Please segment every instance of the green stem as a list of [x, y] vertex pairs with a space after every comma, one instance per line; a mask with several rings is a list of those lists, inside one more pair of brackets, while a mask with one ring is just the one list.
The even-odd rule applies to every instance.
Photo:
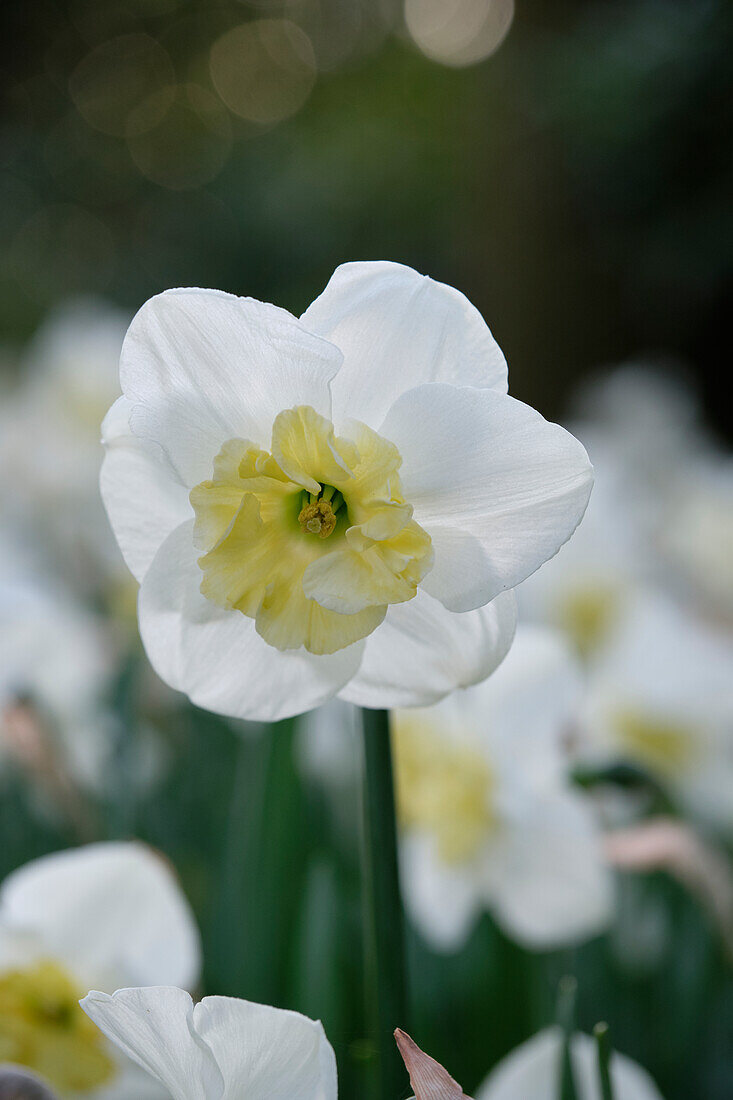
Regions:
[[598, 1073], [602, 1100], [614, 1100], [614, 1092], [610, 1072], [611, 1045], [609, 1039], [609, 1029], [607, 1023], [598, 1023], [594, 1029], [594, 1036], [596, 1040], [598, 1061]]
[[571, 1053], [571, 1046], [572, 1038], [575, 1028], [575, 1008], [577, 993], [577, 981], [572, 975], [566, 975], [560, 980], [558, 992], [557, 1011], [557, 1021], [562, 1031], [563, 1037], [560, 1068], [559, 1095], [560, 1100], [577, 1100], [578, 1095], [575, 1083]]
[[376, 1070], [373, 1095], [381, 1100], [397, 1100], [406, 1089], [405, 1070], [392, 1035], [396, 1027], [408, 1028], [404, 922], [398, 872], [395, 807], [388, 711], [363, 709], [362, 714], [364, 757], [364, 786], [363, 883], [365, 903], [365, 956], [370, 1038], [376, 1045]]

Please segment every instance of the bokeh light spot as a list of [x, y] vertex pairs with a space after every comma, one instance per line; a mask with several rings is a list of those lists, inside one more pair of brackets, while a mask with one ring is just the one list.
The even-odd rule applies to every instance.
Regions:
[[316, 61], [312, 45], [304, 31], [286, 19], [261, 19], [237, 26], [220, 37], [213, 45], [210, 52], [210, 70], [213, 83], [222, 100], [233, 113], [249, 121], [264, 125], [271, 125], [295, 114], [308, 99], [316, 78]]
[[128, 146], [132, 157], [139, 170], [150, 180], [162, 186], [176, 190], [195, 188], [214, 179], [228, 159], [232, 147], [231, 125], [228, 115], [215, 95], [201, 86], [187, 84], [179, 86], [175, 100], [157, 126], [141, 133], [128, 134]]
[[464, 67], [480, 62], [490, 56], [501, 45], [512, 23], [514, 12], [514, 0], [405, 0], [405, 23], [414, 42], [427, 57], [449, 66]]
[[105, 133], [120, 136], [132, 133], [142, 133], [156, 126], [164, 116], [175, 95], [175, 84], [173, 66], [168, 54], [156, 40], [146, 34], [136, 33], [121, 36], [97, 46], [75, 68], [69, 80], [70, 95], [78, 111], [89, 124]]

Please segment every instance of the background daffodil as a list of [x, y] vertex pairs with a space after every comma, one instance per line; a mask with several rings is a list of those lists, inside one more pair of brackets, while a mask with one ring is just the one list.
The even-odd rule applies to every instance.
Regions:
[[[562, 1057], [563, 1035], [560, 1027], [551, 1027], [538, 1033], [514, 1050], [494, 1068], [476, 1093], [476, 1100], [534, 1100], [554, 1100]], [[617, 1052], [611, 1054], [610, 1073], [615, 1100], [661, 1100], [661, 1095], [648, 1073], [634, 1061]], [[575, 1032], [570, 1041], [570, 1054], [577, 1100], [602, 1100], [598, 1078], [596, 1045], [590, 1036]]]
[[599, 828], [589, 799], [571, 784], [563, 744], [583, 695], [578, 668], [561, 636], [542, 628], [520, 627], [514, 646], [500, 668], [488, 681], [455, 693], [429, 709], [398, 710], [393, 718], [398, 818], [400, 823], [402, 881], [406, 907], [425, 939], [439, 950], [459, 950], [484, 911], [490, 911], [509, 937], [536, 951], [576, 943], [601, 931], [611, 918], [613, 893]]
[[0, 1061], [23, 1065], [45, 1078], [63, 1100], [157, 1100], [166, 1095], [130, 1061], [117, 1055], [78, 1007], [78, 999], [92, 986], [110, 990], [132, 983], [151, 984], [170, 980], [191, 988], [198, 982], [200, 970], [199, 936], [187, 903], [166, 863], [143, 844], [120, 842], [94, 844], [41, 858], [18, 869], [5, 880], [0, 891]]

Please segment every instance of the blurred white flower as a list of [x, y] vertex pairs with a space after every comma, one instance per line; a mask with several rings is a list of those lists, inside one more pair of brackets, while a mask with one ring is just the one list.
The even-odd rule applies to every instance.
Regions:
[[32, 707], [47, 735], [63, 757], [63, 762], [75, 779], [94, 786], [98, 783], [109, 755], [108, 722], [105, 700], [115, 665], [115, 655], [99, 619], [56, 585], [44, 584], [19, 559], [20, 552], [0, 538], [0, 758], [11, 746], [7, 740], [13, 736], [8, 721], [17, 703]]
[[360, 725], [358, 712], [354, 706], [339, 699], [333, 699], [318, 708], [303, 715], [298, 723], [296, 747], [297, 760], [302, 774], [308, 779], [320, 783], [337, 795], [345, 792], [349, 793], [349, 814], [354, 810], [351, 795], [360, 775], [360, 744], [359, 739]]
[[594, 489], [583, 523], [568, 544], [548, 563], [520, 586], [517, 592], [522, 617], [560, 629], [571, 639], [582, 656], [588, 660], [611, 633], [623, 615], [626, 602], [633, 594], [633, 587], [645, 570], [648, 552], [630, 503], [630, 495], [635, 491], [629, 486], [626, 468], [613, 444], [585, 426], [575, 425], [573, 431], [584, 439], [594, 464]]
[[638, 594], [608, 646], [599, 653], [589, 678], [579, 751], [587, 759], [599, 764], [627, 760], [648, 771], [667, 792], [699, 820], [731, 831], [733, 825], [733, 641], [728, 634], [713, 629], [658, 593]]
[[658, 536], [658, 544], [683, 592], [704, 613], [729, 625], [733, 622], [733, 460], [727, 455], [711, 453], [703, 459], [688, 464], [674, 481]]
[[593, 376], [580, 387], [573, 404], [579, 417], [619, 442], [621, 452], [626, 454], [628, 463], [640, 465], [639, 474], [644, 479], [666, 476], [665, 468], [683, 461], [705, 443], [699, 400], [689, 380], [674, 362], [653, 364], [640, 359], [626, 362]]
[[450, 951], [460, 947], [481, 912], [489, 909], [508, 935], [534, 950], [574, 943], [600, 931], [611, 916], [612, 888], [599, 834], [589, 803], [566, 779], [562, 740], [580, 700], [579, 671], [561, 639], [546, 630], [526, 627], [519, 630], [514, 646], [496, 673], [484, 683], [456, 693], [431, 708], [394, 713], [394, 744], [398, 813], [401, 826], [401, 866], [406, 908], [426, 938], [436, 947]]
[[119, 1048], [162, 1084], [171, 1100], [226, 1100], [243, 1097], [258, 1100], [337, 1100], [336, 1058], [320, 1023], [297, 1013], [227, 997], [206, 997], [195, 1006], [190, 996], [181, 989], [160, 987], [148, 989], [122, 988], [111, 996], [93, 990], [80, 1003], [90, 1018]]
[[0, 497], [6, 517], [32, 534], [36, 543], [46, 546], [49, 569], [64, 573], [84, 590], [110, 581], [121, 584], [127, 574], [107, 525], [100, 499], [98, 481], [103, 454], [99, 431], [104, 414], [119, 393], [119, 356], [128, 317], [103, 302], [87, 299], [69, 302], [49, 317], [36, 335], [21, 363], [21, 383], [5, 400], [0, 426]]
[[638, 364], [628, 364], [587, 386], [578, 404], [583, 417], [570, 427], [587, 448], [594, 465], [596, 485], [581, 529], [553, 560], [518, 588], [521, 612], [530, 619], [559, 627], [572, 637], [583, 656], [590, 659], [623, 620], [627, 605], [635, 599], [635, 585], [651, 581], [665, 583], [670, 579], [658, 551], [659, 530], [667, 514], [677, 526], [678, 496], [675, 482], [695, 457], [705, 451], [708, 444], [699, 426], [697, 406], [690, 391], [666, 373]]
[[551, 556], [573, 531], [586, 507], [593, 477], [586, 453], [573, 437], [506, 393], [506, 362], [480, 314], [460, 293], [398, 264], [358, 263], [343, 265], [299, 321], [275, 306], [214, 291], [172, 290], [146, 303], [131, 325], [120, 360], [123, 395], [105, 420], [106, 456], [100, 484], [125, 559], [141, 583], [139, 624], [147, 653], [161, 677], [203, 707], [233, 716], [267, 721], [307, 710], [336, 695], [365, 706], [424, 705], [491, 673], [510, 645], [515, 619], [511, 589]]
[[117, 1055], [81, 1012], [77, 1001], [91, 986], [111, 991], [123, 985], [174, 983], [191, 988], [199, 981], [200, 953], [198, 933], [188, 905], [164, 859], [137, 843], [100, 843], [51, 855], [32, 862], [9, 875], [0, 889], [0, 1060], [24, 1065], [47, 1079], [61, 1096], [104, 1100], [157, 1100], [166, 1095], [135, 1066]]
[[[540, 1032], [514, 1050], [497, 1065], [477, 1091], [475, 1100], [557, 1100], [560, 1079], [563, 1038], [560, 1028], [552, 1027]], [[648, 1073], [632, 1060], [615, 1051], [611, 1055], [610, 1071], [615, 1100], [661, 1100], [661, 1095]], [[571, 1059], [578, 1100], [602, 1100], [597, 1067], [596, 1043], [589, 1036], [577, 1033], [571, 1039]]]

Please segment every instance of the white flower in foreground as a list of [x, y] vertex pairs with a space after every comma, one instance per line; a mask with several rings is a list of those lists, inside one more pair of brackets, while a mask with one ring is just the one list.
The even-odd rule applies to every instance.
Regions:
[[337, 1100], [337, 1078], [335, 1057], [321, 1024], [297, 1013], [227, 997], [207, 997], [194, 1006], [190, 996], [181, 989], [160, 987], [147, 989], [122, 988], [111, 996], [93, 990], [80, 1003], [89, 1017], [124, 1052], [164, 1086], [172, 1100], [320, 1100]]
[[113, 990], [121, 985], [171, 982], [191, 988], [197, 983], [200, 966], [199, 938], [190, 909], [166, 863], [150, 850], [136, 843], [100, 843], [52, 855], [29, 863], [9, 876], [0, 889], [0, 1061], [21, 1064], [42, 1076], [64, 1098], [103, 1100], [158, 1100], [161, 1091], [125, 1059], [120, 1059], [78, 1007], [78, 999], [91, 987]]
[[579, 702], [580, 684], [576, 666], [559, 637], [537, 628], [520, 628], [514, 646], [498, 671], [484, 683], [456, 693], [431, 708], [394, 713], [394, 744], [403, 887], [407, 909], [426, 938], [438, 949], [459, 949], [481, 912], [489, 909], [508, 935], [536, 950], [576, 942], [600, 931], [611, 916], [611, 883], [594, 817], [584, 795], [570, 787], [560, 742]]
[[593, 479], [585, 450], [568, 433], [506, 394], [506, 363], [484, 320], [460, 293], [395, 263], [354, 263], [338, 268], [324, 292], [299, 320], [275, 306], [214, 291], [174, 289], [149, 301], [135, 317], [124, 343], [120, 374], [123, 393], [103, 424], [107, 452], [100, 485], [112, 524], [128, 565], [142, 584], [139, 602], [140, 631], [149, 657], [162, 678], [201, 706], [233, 716], [266, 720], [306, 711], [336, 694], [365, 706], [422, 705], [486, 676], [496, 667], [510, 644], [514, 622], [512, 588], [554, 554], [579, 523]]
[[[499, 1063], [476, 1092], [476, 1100], [555, 1100], [559, 1094], [562, 1048], [562, 1034], [559, 1028], [553, 1027], [540, 1032], [512, 1052]], [[614, 1051], [611, 1056], [610, 1071], [615, 1100], [661, 1100], [661, 1095], [648, 1073], [632, 1060]], [[578, 1033], [571, 1039], [571, 1057], [578, 1100], [602, 1100], [597, 1068], [596, 1043], [589, 1036]]]
[[127, 575], [109, 531], [99, 497], [98, 479], [103, 453], [99, 437], [100, 421], [119, 391], [118, 376], [119, 353], [129, 318], [109, 305], [93, 299], [70, 301], [48, 317], [31, 343], [21, 363], [21, 382], [4, 402], [0, 426], [0, 501], [4, 512], [48, 550], [49, 568], [62, 573], [84, 590], [110, 582], [120, 584]]
[[729, 830], [733, 827], [733, 640], [725, 633], [711, 628], [661, 595], [648, 593], [637, 598], [609, 646], [599, 655], [590, 678], [582, 725], [583, 737], [579, 750], [595, 763], [629, 760], [649, 772], [686, 809], [701, 820]]

